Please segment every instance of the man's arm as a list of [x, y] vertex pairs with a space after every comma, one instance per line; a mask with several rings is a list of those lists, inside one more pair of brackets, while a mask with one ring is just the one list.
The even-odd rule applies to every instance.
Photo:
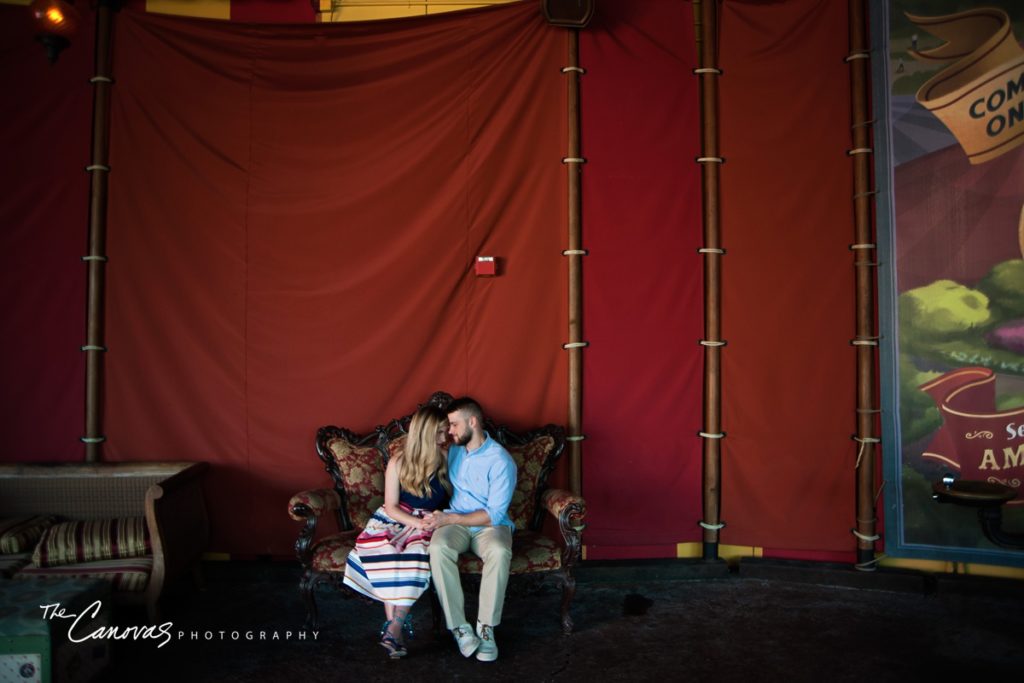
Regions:
[[517, 468], [510, 456], [506, 456], [492, 467], [488, 479], [489, 487], [486, 506], [484, 510], [488, 517], [490, 525], [496, 525], [500, 519], [507, 516], [507, 512], [513, 496], [517, 480]]
[[498, 520], [506, 514], [512, 499], [516, 483], [516, 466], [512, 460], [509, 458], [491, 468], [488, 479], [488, 486], [487, 507], [470, 513], [454, 513], [439, 511], [425, 517], [427, 521], [426, 529], [435, 529], [445, 525], [454, 524], [466, 526], [494, 526]]
[[426, 529], [434, 529], [451, 524], [466, 526], [488, 526], [492, 525], [491, 518], [486, 510], [481, 509], [470, 513], [458, 513], [446, 512], [439, 510], [429, 514], [424, 517], [427, 522]]

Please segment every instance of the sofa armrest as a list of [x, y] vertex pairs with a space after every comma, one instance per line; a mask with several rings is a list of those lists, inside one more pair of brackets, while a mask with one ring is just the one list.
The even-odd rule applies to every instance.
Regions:
[[334, 489], [315, 489], [300, 492], [294, 495], [288, 503], [288, 512], [291, 518], [297, 521], [305, 521], [294, 546], [297, 557], [302, 566], [308, 570], [311, 568], [313, 543], [319, 518], [328, 512], [340, 510], [341, 500], [339, 494]]
[[586, 505], [583, 498], [563, 489], [548, 489], [542, 496], [542, 503], [547, 510], [558, 519], [559, 527], [565, 541], [565, 545], [562, 555], [562, 564], [565, 571], [570, 574], [573, 568], [580, 559], [582, 544], [582, 532], [586, 525], [582, 522], [586, 512]]
[[299, 492], [292, 497], [288, 505], [288, 512], [291, 518], [296, 521], [307, 520], [311, 517], [319, 517], [328, 512], [339, 509], [341, 504], [340, 497], [334, 489], [316, 489]]
[[551, 514], [561, 521], [564, 513], [567, 517], [566, 522], [582, 531], [583, 526], [582, 521], [586, 511], [586, 505], [583, 498], [563, 489], [547, 489], [542, 496], [542, 504]]
[[149, 487], [145, 496], [145, 514], [149, 528], [154, 558], [154, 566], [147, 589], [147, 603], [149, 607], [151, 620], [155, 619], [155, 606], [165, 583], [173, 580], [186, 571], [194, 570], [209, 541], [209, 525], [202, 487], [202, 479], [209, 467], [208, 463], [197, 462]]

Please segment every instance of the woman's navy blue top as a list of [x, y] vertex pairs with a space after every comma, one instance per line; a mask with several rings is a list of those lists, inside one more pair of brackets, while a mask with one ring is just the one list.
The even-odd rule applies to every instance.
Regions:
[[399, 502], [414, 508], [429, 510], [435, 510], [440, 509], [446, 506], [449, 499], [449, 495], [442, 485], [436, 474], [430, 480], [431, 492], [429, 496], [423, 497], [410, 493], [403, 489], [400, 490], [400, 497]]

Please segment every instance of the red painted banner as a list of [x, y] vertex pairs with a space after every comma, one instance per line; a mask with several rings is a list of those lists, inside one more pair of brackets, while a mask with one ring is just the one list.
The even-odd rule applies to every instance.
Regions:
[[[971, 367], [949, 372], [920, 387], [935, 400], [943, 420], [943, 425], [921, 457], [935, 460], [954, 469], [963, 479], [982, 480], [1003, 484], [1019, 490], [1024, 473], [1024, 407], [1001, 411], [996, 409], [996, 373], [987, 368]], [[1008, 504], [1024, 505], [1024, 500], [1019, 496]]]

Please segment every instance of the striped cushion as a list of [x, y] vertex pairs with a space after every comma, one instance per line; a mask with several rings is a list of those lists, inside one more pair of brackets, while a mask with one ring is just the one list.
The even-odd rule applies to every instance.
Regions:
[[153, 557], [149, 555], [144, 557], [99, 561], [51, 567], [28, 566], [14, 575], [13, 579], [30, 579], [40, 577], [81, 578], [102, 579], [110, 582], [113, 590], [129, 592], [143, 591], [147, 586], [153, 566]]
[[0, 554], [14, 554], [30, 551], [36, 543], [45, 530], [56, 522], [57, 518], [52, 515], [37, 515], [33, 516], [24, 516], [4, 519], [0, 519]]
[[76, 563], [135, 557], [150, 554], [151, 548], [146, 521], [142, 516], [114, 519], [64, 522], [50, 527], [45, 531], [33, 553], [33, 564], [38, 567], [50, 567]]

